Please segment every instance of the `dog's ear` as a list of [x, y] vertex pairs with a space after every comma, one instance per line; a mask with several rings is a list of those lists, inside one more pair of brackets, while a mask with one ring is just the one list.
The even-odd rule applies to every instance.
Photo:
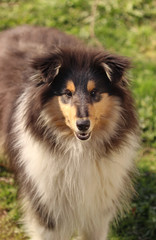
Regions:
[[116, 55], [106, 54], [103, 59], [101, 63], [100, 64], [101, 66], [104, 70], [107, 76], [110, 81], [110, 82], [115, 83], [120, 82], [118, 81], [122, 80], [124, 81], [124, 77], [126, 72], [131, 66], [129, 59], [128, 59], [124, 57], [118, 56]]
[[52, 83], [54, 79], [58, 74], [62, 65], [62, 56], [61, 51], [57, 50], [56, 50], [47, 56], [39, 57], [34, 59], [31, 65], [33, 69], [37, 70], [37, 72], [35, 75], [35, 80], [39, 83]]

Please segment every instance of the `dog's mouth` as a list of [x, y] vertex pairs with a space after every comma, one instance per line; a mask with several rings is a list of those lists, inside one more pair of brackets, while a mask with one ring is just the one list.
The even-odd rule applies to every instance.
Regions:
[[80, 132], [76, 132], [75, 134], [77, 138], [83, 141], [88, 140], [91, 136], [91, 132], [89, 133]]

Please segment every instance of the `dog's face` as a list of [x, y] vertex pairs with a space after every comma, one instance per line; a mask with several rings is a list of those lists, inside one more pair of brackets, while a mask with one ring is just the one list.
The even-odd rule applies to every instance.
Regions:
[[113, 126], [117, 121], [119, 113], [120, 104], [117, 97], [112, 95], [114, 83], [118, 82], [121, 80], [124, 71], [128, 64], [129, 63], [117, 57], [104, 55], [103, 58], [94, 53], [90, 56], [87, 52], [86, 58], [82, 51], [80, 56], [78, 52], [70, 53], [64, 52], [60, 58], [60, 53], [47, 59], [40, 59], [35, 64], [35, 68], [41, 71], [42, 77], [42, 81], [48, 86], [48, 90], [44, 94], [43, 99], [46, 99], [44, 108], [49, 120], [54, 127], [60, 128], [60, 131], [75, 135], [79, 140], [89, 140], [93, 133], [97, 131], [101, 131], [108, 128], [113, 131]]
[[95, 79], [88, 79], [83, 81], [75, 82], [71, 79], [66, 81], [65, 87], [61, 95], [58, 99], [60, 108], [65, 120], [66, 125], [74, 132], [75, 136], [81, 140], [86, 140], [90, 138], [93, 129], [100, 128], [100, 125], [104, 123], [104, 114], [108, 117], [109, 109], [111, 104], [109, 99], [107, 87], [99, 81], [99, 82]]

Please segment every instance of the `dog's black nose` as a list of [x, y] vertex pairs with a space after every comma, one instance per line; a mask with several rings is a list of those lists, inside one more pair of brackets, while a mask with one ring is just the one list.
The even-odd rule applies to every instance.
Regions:
[[89, 129], [90, 125], [90, 121], [88, 120], [77, 120], [76, 124], [78, 129], [81, 131], [87, 131]]

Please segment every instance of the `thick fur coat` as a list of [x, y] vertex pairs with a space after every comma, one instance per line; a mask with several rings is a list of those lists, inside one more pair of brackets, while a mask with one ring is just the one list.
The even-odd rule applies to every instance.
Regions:
[[54, 29], [37, 27], [23, 26], [0, 33], [0, 137], [2, 148], [7, 154], [19, 185], [19, 197], [23, 214], [23, 221], [25, 229], [32, 240], [69, 240], [75, 233], [86, 240], [106, 240], [110, 223], [119, 211], [120, 212], [127, 207], [133, 191], [133, 174], [135, 170], [134, 160], [138, 144], [138, 125], [126, 74], [130, 64], [126, 58], [111, 54], [100, 49], [94, 49], [88, 48], [75, 38]]

